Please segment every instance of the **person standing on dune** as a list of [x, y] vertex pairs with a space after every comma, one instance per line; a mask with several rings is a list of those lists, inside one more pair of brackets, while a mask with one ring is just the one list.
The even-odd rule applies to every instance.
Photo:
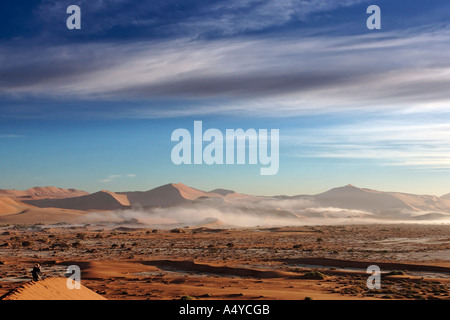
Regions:
[[41, 278], [41, 268], [39, 264], [35, 264], [35, 265], [32, 270], [31, 273], [32, 273], [32, 277], [33, 281], [39, 281]]

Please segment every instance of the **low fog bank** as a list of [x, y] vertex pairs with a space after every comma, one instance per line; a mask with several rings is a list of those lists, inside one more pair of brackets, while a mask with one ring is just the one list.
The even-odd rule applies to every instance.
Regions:
[[295, 199], [261, 198], [260, 199], [228, 201], [221, 199], [207, 199], [195, 200], [190, 203], [167, 208], [151, 208], [135, 207], [131, 209], [90, 213], [83, 218], [83, 223], [98, 224], [123, 225], [141, 227], [165, 228], [189, 226], [196, 227], [202, 226], [215, 228], [236, 227], [253, 227], [319, 225], [366, 224], [380, 223], [384, 224], [401, 223], [438, 224], [450, 224], [450, 214], [441, 212], [423, 211], [419, 212], [402, 209], [377, 211], [370, 212], [364, 210], [348, 209], [329, 207], [321, 207], [312, 199]]

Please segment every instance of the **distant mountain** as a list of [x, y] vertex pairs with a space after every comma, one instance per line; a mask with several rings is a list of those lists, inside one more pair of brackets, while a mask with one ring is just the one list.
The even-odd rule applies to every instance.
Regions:
[[[147, 191], [123, 192], [114, 193], [107, 191], [101, 191], [96, 193], [90, 194], [71, 189], [71, 190], [55, 188], [49, 189], [48, 187], [42, 188], [35, 188], [24, 191], [8, 190], [3, 193], [11, 195], [23, 202], [41, 208], [50, 208], [48, 207], [77, 210], [112, 210], [129, 208], [130, 206], [155, 207], [168, 207], [191, 202], [197, 199], [222, 197], [220, 194], [207, 192], [189, 187], [181, 183], [164, 185]], [[73, 195], [81, 193], [83, 195], [67, 198], [63, 198], [64, 195]], [[45, 197], [45, 194], [52, 196], [53, 197]]]
[[313, 196], [322, 206], [340, 208], [365, 210], [369, 211], [374, 210], [397, 209], [410, 209], [409, 205], [392, 195], [387, 193], [366, 189], [362, 189], [351, 185], [332, 189], [323, 193]]
[[41, 199], [45, 198], [58, 199], [83, 196], [90, 194], [84, 191], [73, 189], [67, 189], [50, 186], [48, 187], [36, 187], [28, 189], [24, 191], [11, 189], [0, 190], [0, 197], [4, 196], [19, 200], [26, 199]]
[[443, 199], [450, 200], [450, 193], [447, 194], [442, 196], [441, 195], [441, 199]]
[[338, 208], [364, 210], [372, 212], [382, 211], [403, 210], [419, 212], [420, 211], [425, 211], [450, 212], [450, 201], [444, 198], [430, 195], [419, 195], [394, 192], [384, 192], [347, 185], [347, 186], [332, 189], [328, 191], [314, 196], [314, 199], [322, 206], [326, 206]]
[[181, 183], [175, 184], [168, 184], [146, 191], [124, 192], [119, 193], [126, 195], [132, 207], [133, 206], [154, 207], [168, 207], [188, 202], [203, 197], [218, 197], [219, 195], [203, 191], [189, 187]]
[[41, 208], [56, 208], [78, 210], [110, 210], [125, 209], [130, 207], [130, 204], [126, 196], [107, 191], [100, 191], [98, 192], [78, 197], [59, 199], [22, 200], [22, 202]]
[[419, 195], [393, 192], [386, 193], [395, 197], [403, 202], [408, 205], [411, 210], [416, 211], [429, 211], [446, 212], [450, 212], [450, 199], [446, 199], [442, 198], [432, 195]]
[[[383, 192], [349, 185], [342, 187], [334, 188], [320, 194], [312, 195], [260, 197], [240, 194], [231, 190], [217, 189], [208, 192], [193, 188], [180, 183], [171, 183], [146, 191], [120, 192], [101, 191], [91, 194], [79, 190], [50, 187], [37, 187], [25, 191], [9, 190], [0, 190], [0, 214], [13, 214], [24, 210], [24, 206], [30, 205], [41, 208], [55, 208], [84, 211], [95, 210], [109, 210], [126, 209], [131, 207], [188, 209], [194, 212], [198, 209], [206, 212], [207, 208], [212, 208], [224, 214], [240, 213], [249, 216], [290, 219], [296, 217], [362, 218], [366, 217], [388, 219], [415, 219], [419, 220], [448, 218], [450, 213], [450, 195], [440, 197], [429, 195], [418, 195], [395, 192]], [[72, 196], [78, 194], [82, 196]]]

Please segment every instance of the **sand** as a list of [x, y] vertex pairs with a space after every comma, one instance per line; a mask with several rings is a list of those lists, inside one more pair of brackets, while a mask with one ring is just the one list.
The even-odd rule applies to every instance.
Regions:
[[[450, 200], [433, 196], [383, 192], [349, 186], [334, 189], [315, 196], [281, 197], [265, 198], [239, 194], [224, 190], [206, 192], [178, 184], [170, 184], [147, 191], [117, 193], [106, 191], [74, 197], [62, 197], [78, 193], [72, 189], [34, 188], [25, 192], [34, 200], [24, 200], [23, 192], [12, 190], [0, 192], [0, 261], [0, 295], [23, 286], [33, 297], [39, 288], [29, 285], [31, 267], [36, 263], [40, 263], [48, 280], [64, 277], [67, 265], [78, 265], [82, 272], [82, 282], [94, 292], [107, 299], [181, 299], [187, 297], [194, 299], [370, 299], [450, 299], [450, 225], [436, 224], [388, 224], [389, 215], [403, 214], [392, 209], [410, 210], [417, 217], [428, 210], [436, 210], [435, 215], [449, 216]], [[382, 224], [359, 224], [342, 208], [325, 208], [326, 212], [303, 210], [298, 216], [298, 221], [306, 224], [308, 214], [318, 223], [339, 221], [325, 216], [344, 216], [345, 225], [312, 225], [277, 227], [247, 227], [229, 226], [246, 215], [264, 224], [267, 220], [265, 214], [280, 217], [284, 212], [273, 206], [273, 200], [281, 208], [295, 212], [296, 208], [287, 208], [293, 200], [296, 207], [306, 201], [309, 205], [333, 205], [356, 209], [377, 209], [368, 216], [377, 215]], [[382, 270], [382, 291], [370, 291], [366, 285], [366, 267], [377, 264]], [[60, 285], [56, 284], [53, 293], [48, 298], [69, 298]], [[127, 210], [136, 205], [158, 207], [148, 211], [141, 209]], [[198, 213], [202, 210], [207, 210], [205, 216]], [[53, 198], [38, 198], [51, 194]], [[290, 211], [285, 213], [297, 219]], [[210, 216], [222, 209], [217, 216]]]
[[[106, 299], [166, 300], [180, 299], [186, 296], [196, 300], [209, 299], [303, 299], [307, 298], [332, 300], [375, 299], [450, 299], [450, 226], [440, 225], [357, 225], [353, 226], [320, 226], [222, 229], [198, 228], [185, 228], [174, 230], [137, 229], [120, 227], [115, 230], [99, 230], [96, 226], [45, 229], [10, 226], [0, 228], [0, 285], [0, 295], [29, 281], [29, 272], [34, 263], [41, 263], [45, 276], [62, 277], [68, 265], [77, 265], [81, 268], [82, 283]], [[382, 271], [382, 290], [372, 291], [366, 287], [367, 274], [365, 269], [372, 264], [379, 265]], [[312, 279], [307, 276], [311, 272], [319, 272], [325, 277]], [[388, 275], [392, 270], [402, 270], [402, 275]], [[28, 247], [22, 244], [28, 240]]]
[[221, 195], [214, 193], [210, 193], [189, 187], [181, 183], [175, 184], [168, 184], [147, 191], [125, 192], [119, 193], [126, 195], [131, 205], [137, 205], [145, 207], [165, 207], [177, 205], [184, 203], [203, 197], [221, 197]]
[[67, 278], [48, 278], [37, 282], [29, 282], [14, 290], [6, 295], [2, 300], [106, 300], [105, 298], [82, 285], [80, 289], [68, 289], [67, 284]]
[[[241, 194], [228, 190], [218, 189], [208, 192], [189, 187], [181, 183], [164, 185], [147, 191], [123, 192], [113, 192], [104, 190], [91, 194], [79, 196], [73, 195], [84, 192], [72, 189], [62, 189], [53, 187], [33, 188], [26, 191], [0, 190], [4, 197], [0, 197], [0, 215], [17, 213], [23, 210], [23, 204], [40, 208], [57, 208], [81, 211], [108, 211], [128, 209], [148, 210], [158, 208], [175, 208], [178, 213], [182, 209], [194, 211], [201, 206], [201, 212], [197, 212], [200, 218], [196, 220], [208, 218], [219, 219], [231, 226], [247, 226], [249, 223], [236, 223], [236, 220], [253, 221], [253, 226], [266, 224], [283, 225], [345, 223], [344, 219], [358, 218], [358, 222], [365, 220], [367, 223], [390, 221], [395, 224], [401, 221], [442, 222], [450, 221], [450, 200], [432, 195], [418, 195], [395, 192], [383, 192], [350, 185], [332, 189], [320, 194], [307, 196], [302, 195], [290, 197], [284, 196], [261, 197]], [[236, 213], [240, 219], [227, 219], [222, 216]], [[341, 222], [327, 220], [321, 222], [322, 218], [341, 219]], [[20, 208], [16, 205], [6, 201], [20, 201]], [[19, 195], [26, 192], [28, 198]], [[190, 223], [184, 219], [179, 223]], [[268, 214], [271, 222], [265, 220]], [[166, 218], [172, 218], [169, 212]], [[262, 218], [256, 223], [255, 218]], [[279, 221], [289, 219], [293, 221]]]
[[125, 209], [129, 207], [129, 203], [127, 197], [124, 195], [118, 194], [108, 191], [100, 191], [95, 193], [79, 197], [75, 197], [59, 199], [48, 199], [28, 200], [24, 200], [25, 203], [41, 208], [58, 208], [76, 210], [112, 210]]
[[197, 199], [201, 197], [217, 197], [221, 195], [219, 195], [214, 193], [210, 193], [200, 190], [189, 187], [181, 183], [176, 183], [178, 184], [172, 184], [172, 186], [179, 190], [180, 193], [182, 197], [189, 200], [193, 200]]
[[0, 197], [0, 216], [5, 215], [17, 213], [21, 211], [22, 209], [21, 205], [17, 202], [7, 197]]
[[0, 224], [25, 224], [29, 225], [46, 223], [50, 224], [61, 223], [78, 223], [86, 215], [85, 211], [70, 210], [50, 208], [36, 208], [31, 206], [27, 206], [22, 208], [20, 212], [0, 215]]
[[77, 197], [90, 194], [84, 191], [73, 189], [58, 188], [53, 186], [47, 187], [34, 187], [23, 191], [21, 190], [14, 190], [10, 189], [0, 190], [0, 197], [4, 196], [19, 200], [24, 200], [41, 199], [48, 198], [57, 199], [73, 197]]

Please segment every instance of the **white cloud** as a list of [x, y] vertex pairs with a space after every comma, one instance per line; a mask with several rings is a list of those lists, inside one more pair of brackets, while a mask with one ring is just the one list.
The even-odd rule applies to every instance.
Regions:
[[[413, 113], [425, 111], [446, 111], [450, 102], [450, 64], [447, 53], [450, 49], [450, 29], [437, 31], [371, 34], [353, 36], [301, 38], [301, 37], [254, 39], [243, 38], [212, 41], [194, 41], [182, 40], [112, 44], [88, 44], [64, 45], [42, 49], [39, 56], [31, 56], [41, 48], [21, 52], [11, 49], [0, 53], [0, 61], [10, 58], [9, 64], [0, 65], [0, 72], [6, 75], [5, 81], [0, 80], [0, 93], [4, 95], [28, 95], [61, 99], [88, 99], [105, 101], [160, 101], [165, 99], [183, 101], [159, 108], [125, 106], [121, 112], [113, 113], [119, 117], [164, 117], [212, 114], [225, 114], [278, 117], [347, 111]], [[190, 103], [187, 107], [185, 101], [195, 101], [195, 107]]]
[[0, 138], [22, 138], [26, 137], [24, 135], [10, 134], [0, 134]]
[[105, 178], [100, 180], [100, 182], [105, 182], [103, 183], [111, 182], [117, 179], [122, 178], [134, 178], [137, 176], [134, 174], [130, 174], [122, 175], [112, 174], [114, 175], [109, 175], [109, 176]]
[[300, 157], [311, 157], [337, 159], [366, 159], [375, 160], [384, 165], [401, 165], [419, 169], [426, 169], [435, 170], [450, 169], [450, 126], [445, 120], [430, 122], [425, 119], [420, 123], [410, 120], [402, 120], [398, 119], [388, 121], [382, 120], [364, 121], [348, 125], [332, 125], [325, 127], [292, 131], [281, 137], [285, 144], [297, 146], [301, 151], [292, 155]]
[[[165, 34], [182, 34], [193, 37], [212, 33], [223, 35], [235, 35], [243, 32], [263, 30], [272, 27], [281, 26], [295, 20], [306, 21], [314, 14], [328, 12], [340, 7], [346, 7], [369, 0], [322, 0], [318, 1], [302, 0], [235, 0], [204, 2], [199, 5], [193, 3], [187, 4], [182, 14], [177, 14], [177, 19], [173, 19], [173, 14], [166, 14], [173, 11], [173, 4], [166, 1], [142, 1], [138, 2], [131, 0], [78, 0], [78, 6], [90, 9], [83, 11], [83, 20], [90, 28], [84, 28], [82, 32], [94, 34], [115, 28], [131, 26], [152, 27], [152, 31], [156, 31]], [[54, 28], [54, 22], [61, 20], [61, 15], [70, 3], [66, 0], [62, 1], [44, 0], [37, 11], [41, 23], [46, 23], [50, 33]]]
[[178, 23], [173, 28], [188, 30], [193, 33], [202, 35], [202, 34], [214, 32], [229, 35], [239, 34], [243, 32], [262, 30], [271, 27], [284, 25], [295, 20], [305, 21], [309, 20], [311, 15], [318, 13], [328, 12], [337, 8], [350, 6], [366, 1], [364, 0], [346, 0], [342, 1], [328, 0], [315, 1], [303, 0], [233, 0], [214, 3], [204, 9], [205, 16], [193, 16]]

